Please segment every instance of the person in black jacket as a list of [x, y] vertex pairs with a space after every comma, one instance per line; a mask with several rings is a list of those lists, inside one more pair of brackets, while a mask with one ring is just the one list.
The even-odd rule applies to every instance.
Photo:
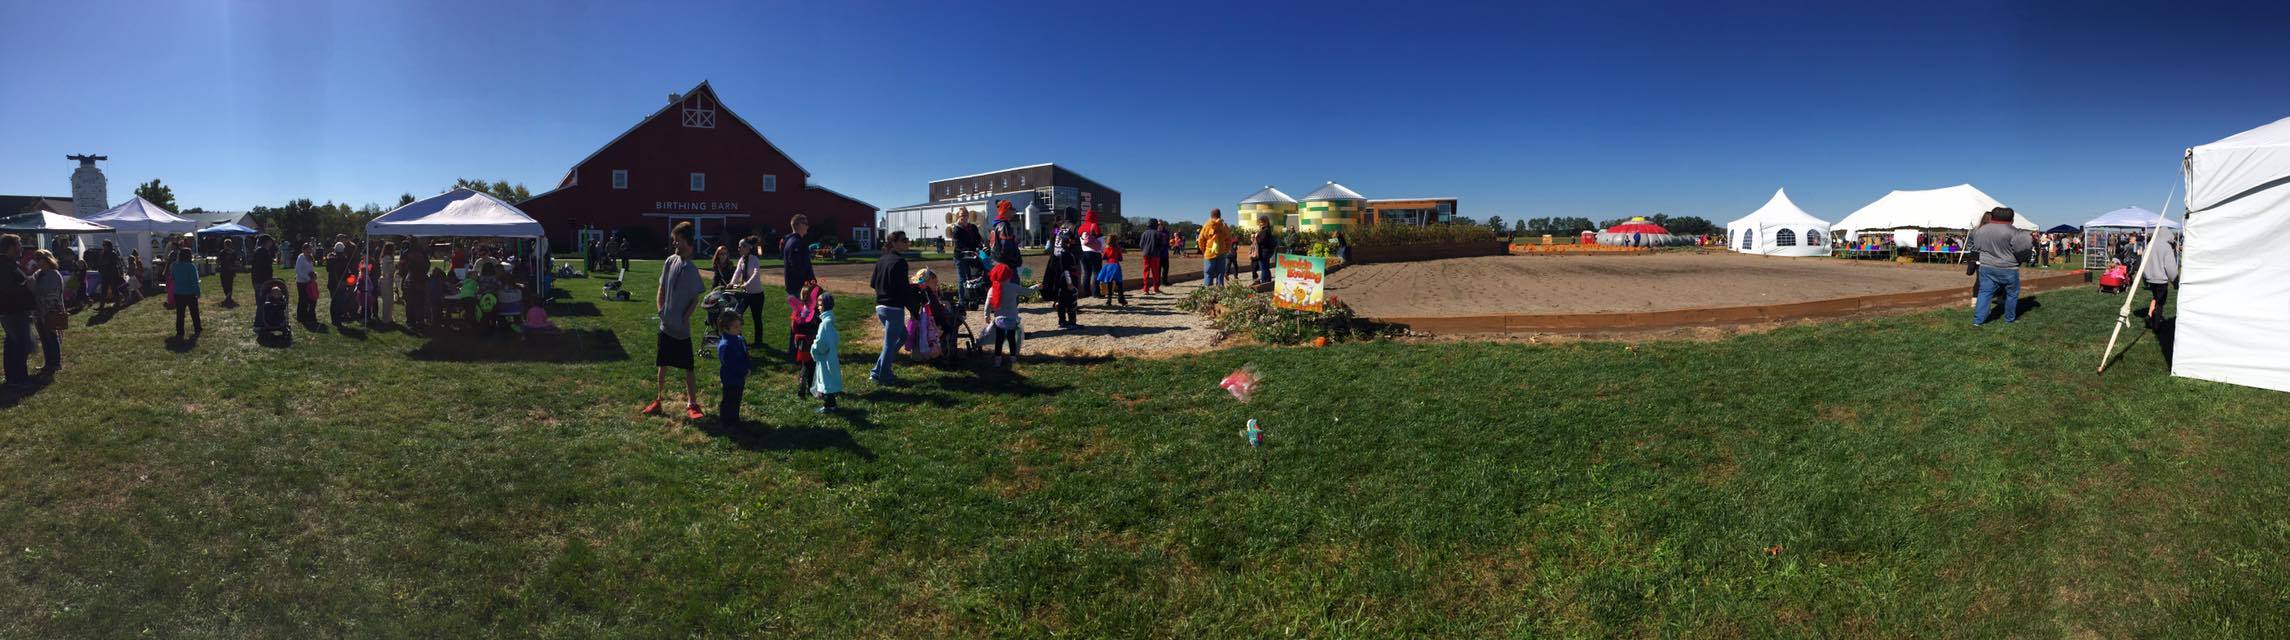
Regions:
[[27, 275], [19, 268], [23, 241], [16, 234], [0, 234], [0, 259], [6, 263], [0, 266], [0, 327], [5, 333], [4, 345], [0, 345], [0, 357], [4, 357], [5, 385], [11, 388], [20, 388], [30, 384], [28, 360], [34, 335], [33, 318], [36, 300]]
[[[805, 284], [816, 279], [812, 264], [808, 241], [806, 237], [809, 228], [806, 215], [796, 214], [791, 219], [791, 231], [780, 243], [780, 257], [783, 263], [783, 287], [790, 300], [800, 292]], [[798, 345], [791, 333], [788, 344], [787, 356], [789, 363], [801, 365], [797, 360]]]
[[1272, 280], [1272, 271], [1279, 244], [1277, 230], [1273, 228], [1269, 216], [1259, 216], [1253, 247], [1252, 268], [1252, 283], [1264, 283]]
[[869, 378], [881, 385], [889, 385], [897, 382], [892, 370], [900, 346], [904, 344], [906, 314], [915, 311], [919, 303], [913, 286], [909, 281], [909, 269], [903, 253], [908, 249], [908, 239], [904, 231], [895, 231], [890, 234], [871, 278], [871, 284], [876, 292], [875, 314], [883, 326], [884, 336], [881, 352]]
[[1155, 219], [1149, 219], [1139, 237], [1140, 249], [1143, 260], [1142, 287], [1139, 293], [1146, 294], [1160, 293], [1166, 277], [1166, 266], [1169, 256], [1169, 245], [1162, 221]]
[[967, 208], [958, 211], [959, 218], [951, 232], [954, 240], [957, 265], [957, 289], [959, 304], [964, 309], [971, 309], [973, 304], [983, 302], [970, 299], [971, 289], [962, 285], [983, 276], [984, 269], [980, 261], [979, 253], [984, 247], [984, 239]]

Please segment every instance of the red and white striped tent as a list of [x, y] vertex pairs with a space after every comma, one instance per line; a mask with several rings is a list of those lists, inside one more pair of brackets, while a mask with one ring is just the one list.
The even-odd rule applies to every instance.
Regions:
[[1597, 243], [1607, 245], [1636, 246], [1661, 246], [1691, 241], [1673, 235], [1665, 228], [1642, 217], [1634, 217], [1629, 220], [1610, 227], [1597, 234]]

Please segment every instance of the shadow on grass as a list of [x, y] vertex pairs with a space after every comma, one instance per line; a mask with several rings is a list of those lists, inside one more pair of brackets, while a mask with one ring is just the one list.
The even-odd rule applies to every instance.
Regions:
[[[2015, 321], [2023, 319], [2031, 312], [2042, 307], [2041, 302], [2031, 297], [2022, 297], [2019, 301], [2014, 316]], [[1996, 320], [2002, 317], [2004, 309], [1999, 299], [1990, 309], [1988, 316], [1982, 320], [1983, 323]]]
[[855, 441], [847, 430], [818, 427], [769, 427], [752, 420], [744, 420], [731, 426], [711, 420], [697, 426], [701, 431], [711, 436], [725, 439], [745, 450], [756, 451], [794, 451], [839, 450], [864, 460], [873, 460], [877, 457], [875, 453]]
[[16, 406], [25, 398], [38, 393], [53, 384], [53, 373], [32, 376], [27, 379], [27, 384], [19, 387], [0, 387], [0, 409], [10, 408]]
[[193, 333], [187, 337], [173, 336], [166, 338], [165, 343], [167, 350], [176, 353], [184, 353], [188, 352], [197, 346], [199, 339], [199, 334]]
[[552, 302], [543, 306], [550, 317], [587, 317], [600, 316], [601, 312], [594, 302]]
[[520, 341], [515, 335], [505, 333], [484, 337], [461, 334], [442, 334], [409, 352], [408, 357], [416, 360], [458, 362], [591, 362], [624, 361], [630, 358], [614, 331], [601, 329], [563, 331], [549, 334], [534, 334]]
[[104, 324], [110, 321], [121, 311], [141, 303], [144, 298], [139, 298], [133, 301], [122, 304], [117, 304], [92, 311], [86, 320], [85, 326], [92, 327]]

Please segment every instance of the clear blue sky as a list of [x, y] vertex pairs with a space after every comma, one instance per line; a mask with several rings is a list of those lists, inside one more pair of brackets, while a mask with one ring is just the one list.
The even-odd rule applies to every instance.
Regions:
[[827, 185], [885, 208], [921, 202], [926, 180], [1051, 160], [1122, 190], [1129, 215], [1198, 219], [1270, 183], [1299, 196], [1330, 179], [1373, 197], [1456, 196], [1471, 217], [1698, 215], [1721, 222], [1751, 211], [1781, 186], [1813, 214], [1835, 220], [1888, 191], [1972, 183], [2044, 224], [2078, 221], [2127, 204], [2155, 208], [2175, 179], [2181, 150], [2290, 115], [2288, 3], [2155, 7], [1916, 2], [1889, 9], [1850, 3], [1413, 3], [785, 2], [105, 1], [0, 0], [13, 47], [0, 60], [0, 193], [68, 195], [69, 153], [106, 152], [114, 203], [154, 176], [173, 186], [182, 206], [240, 210], [295, 198], [390, 204], [400, 192], [435, 193], [457, 177], [508, 179], [545, 191], [571, 164], [701, 79]]

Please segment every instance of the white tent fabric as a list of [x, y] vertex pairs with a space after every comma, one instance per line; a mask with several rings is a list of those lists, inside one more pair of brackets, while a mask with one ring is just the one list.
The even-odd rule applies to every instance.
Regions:
[[1787, 197], [1784, 189], [1779, 189], [1764, 206], [1748, 215], [1727, 224], [1728, 247], [1737, 252], [1761, 255], [1805, 257], [1830, 255], [1829, 240], [1830, 224], [1802, 210]]
[[145, 261], [157, 261], [165, 258], [152, 242], [154, 236], [164, 237], [171, 234], [186, 234], [194, 232], [205, 225], [195, 221], [180, 217], [149, 201], [138, 197], [103, 212], [86, 217], [84, 220], [111, 227], [114, 232], [128, 237], [118, 248], [123, 256], [136, 251]]
[[2290, 392], [2290, 333], [2282, 330], [2290, 325], [2290, 260], [2283, 259], [2283, 243], [2290, 240], [2290, 119], [2286, 119], [2187, 151], [2183, 167], [2187, 190], [2183, 258], [2172, 370], [2175, 375]]
[[[2159, 216], [2154, 212], [2135, 206], [2109, 212], [2087, 222], [2082, 226], [2087, 229], [2097, 227], [2150, 229], [2156, 226]], [[2174, 230], [2181, 228], [2181, 223], [2162, 217], [2160, 225]]]
[[[1989, 210], [2004, 205], [1969, 184], [1938, 189], [1907, 191], [1896, 190], [1831, 225], [1844, 231], [1848, 239], [1860, 233], [1898, 229], [1934, 229], [1971, 230]], [[2015, 216], [2013, 227], [2033, 232], [2042, 228], [2025, 214]]]
[[83, 233], [109, 233], [115, 231], [110, 227], [61, 214], [40, 210], [0, 218], [0, 231], [15, 232], [72, 234]]
[[540, 223], [515, 207], [489, 195], [466, 188], [456, 188], [451, 191], [399, 207], [371, 221], [366, 228], [368, 235], [389, 235], [439, 237], [501, 237], [526, 238], [543, 237], [545, 233]]

